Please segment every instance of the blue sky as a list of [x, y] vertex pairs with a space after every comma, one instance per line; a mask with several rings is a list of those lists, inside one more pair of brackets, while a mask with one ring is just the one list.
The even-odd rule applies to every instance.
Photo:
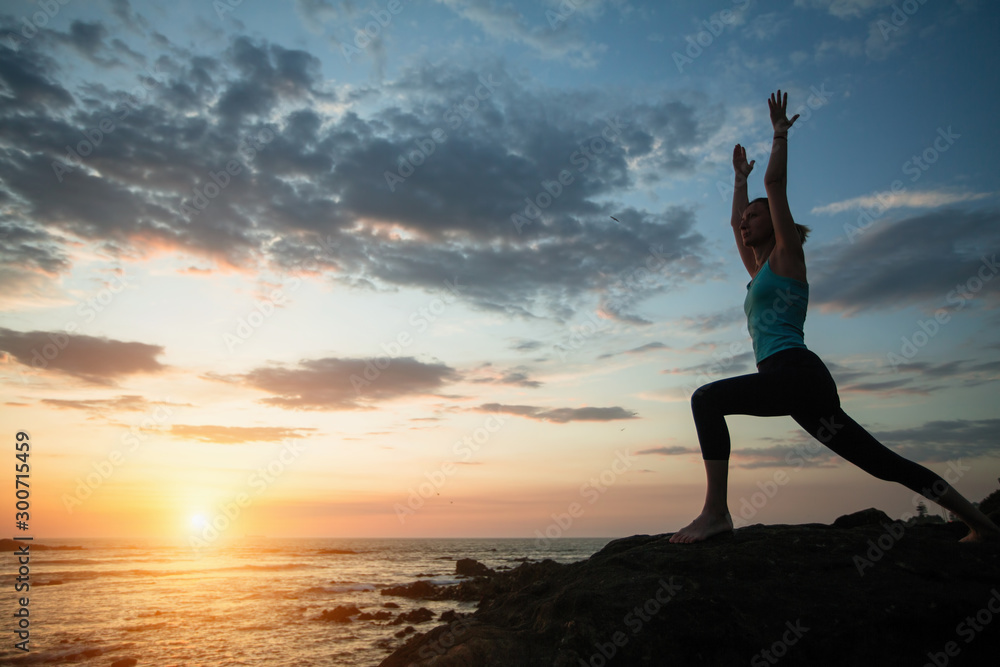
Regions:
[[[675, 531], [700, 510], [705, 481], [688, 399], [697, 384], [755, 370], [741, 306], [747, 280], [729, 226], [733, 144], [742, 143], [755, 163], [749, 196], [762, 196], [770, 133], [766, 100], [777, 88], [788, 92], [790, 113], [802, 113], [790, 137], [789, 201], [796, 221], [813, 229], [805, 248], [812, 294], [805, 340], [831, 367], [847, 411], [892, 448], [940, 472], [962, 468], [957, 488], [976, 501], [997, 486], [997, 378], [1000, 356], [996, 252], [1000, 247], [996, 167], [997, 7], [977, 1], [796, 0], [792, 2], [331, 2], [53, 2], [0, 2], [0, 347], [5, 430], [28, 429], [39, 443], [37, 485], [48, 535], [188, 534], [249, 487], [254, 492], [230, 532], [293, 535], [536, 535], [581, 498], [585, 509], [561, 535], [611, 535]], [[873, 504], [896, 516], [914, 508], [910, 491], [869, 477], [809, 441], [791, 420], [732, 417], [731, 509], [783, 471], [791, 480], [747, 521], [826, 521]], [[279, 459], [292, 442], [305, 448], [257, 493], [247, 476]]]

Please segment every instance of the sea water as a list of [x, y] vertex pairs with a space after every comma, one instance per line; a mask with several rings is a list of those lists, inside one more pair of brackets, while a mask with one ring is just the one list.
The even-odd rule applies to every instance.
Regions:
[[[106, 667], [123, 658], [137, 658], [138, 665], [181, 666], [271, 665], [373, 667], [408, 639], [394, 636], [409, 624], [391, 625], [391, 621], [359, 621], [340, 623], [318, 620], [323, 610], [352, 604], [367, 612], [380, 612], [387, 601], [398, 604], [393, 616], [425, 606], [436, 614], [433, 621], [413, 625], [419, 633], [432, 629], [443, 611], [473, 612], [476, 602], [427, 601], [380, 595], [380, 589], [424, 580], [439, 584], [457, 583], [455, 560], [471, 557], [492, 568], [503, 569], [547, 558], [566, 563], [586, 559], [611, 540], [607, 538], [564, 538], [541, 544], [533, 539], [283, 539], [247, 538], [196, 550], [182, 542], [132, 539], [37, 540], [49, 546], [78, 546], [82, 549], [31, 550], [30, 592], [14, 592], [17, 563], [12, 553], [3, 554], [0, 587], [4, 621], [0, 622], [0, 665], [90, 665]], [[10, 613], [24, 594], [30, 598], [30, 652], [16, 649], [15, 620]]]

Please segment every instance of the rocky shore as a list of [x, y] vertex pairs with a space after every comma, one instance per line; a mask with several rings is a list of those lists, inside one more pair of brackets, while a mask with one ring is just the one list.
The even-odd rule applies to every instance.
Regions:
[[453, 599], [481, 601], [474, 614], [449, 616], [447, 623], [413, 636], [381, 663], [381, 667], [449, 667], [655, 665], [932, 665], [993, 665], [1000, 648], [1000, 544], [967, 544], [957, 542], [967, 532], [963, 524], [904, 524], [872, 509], [841, 517], [832, 525], [754, 525], [698, 544], [670, 544], [666, 535], [640, 535], [613, 541], [587, 560], [566, 565], [550, 561], [523, 564], [506, 572], [493, 572], [476, 563], [462, 566], [475, 577], [448, 588], [421, 582], [382, 593], [430, 600]]

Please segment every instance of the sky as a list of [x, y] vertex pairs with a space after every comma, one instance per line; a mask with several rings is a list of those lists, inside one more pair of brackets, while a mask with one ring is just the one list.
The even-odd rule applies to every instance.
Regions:
[[[749, 196], [762, 196], [771, 132], [766, 99], [779, 88], [798, 117], [790, 135], [788, 197], [795, 220], [813, 229], [805, 248], [811, 295], [804, 340], [832, 369], [845, 410], [890, 448], [937, 471], [974, 502], [996, 489], [1000, 469], [998, 433], [1000, 189], [995, 158], [1000, 8], [985, 1], [794, 0], [645, 3], [631, 0], [243, 1], [9, 0], [0, 3], [0, 431], [12, 445], [20, 431], [30, 439], [30, 529], [35, 537], [169, 537], [207, 544], [242, 535], [360, 537], [611, 537], [676, 531], [702, 510], [704, 473], [689, 397], [700, 384], [756, 371], [742, 307], [747, 280], [729, 224], [735, 143], [755, 162]], [[863, 473], [814, 441], [789, 418], [731, 417], [730, 507], [737, 524], [824, 522], [873, 505], [898, 518], [916, 508], [913, 492]], [[15, 498], [11, 472], [0, 481], [3, 498]]]

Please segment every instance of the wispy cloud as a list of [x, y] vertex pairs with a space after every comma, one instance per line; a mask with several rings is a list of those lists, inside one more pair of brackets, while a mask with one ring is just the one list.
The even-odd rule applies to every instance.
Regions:
[[637, 418], [637, 414], [620, 407], [603, 407], [559, 408], [551, 409], [525, 405], [507, 405], [495, 403], [488, 403], [480, 406], [477, 411], [485, 412], [511, 414], [539, 421], [549, 421], [559, 423], [566, 423], [574, 421], [610, 421]]
[[937, 190], [929, 191], [906, 191], [895, 193], [889, 192], [878, 194], [867, 195], [815, 207], [810, 212], [814, 214], [834, 214], [864, 208], [883, 211], [901, 208], [935, 208], [940, 206], [989, 198], [997, 194], [989, 192], [979, 193], [966, 192], [962, 193]]
[[304, 438], [308, 436], [302, 432], [314, 431], [317, 429], [307, 428], [256, 427], [221, 426], [217, 425], [172, 425], [170, 429], [170, 434], [177, 438], [220, 444], [242, 444], [250, 442], [278, 442], [287, 438]]

